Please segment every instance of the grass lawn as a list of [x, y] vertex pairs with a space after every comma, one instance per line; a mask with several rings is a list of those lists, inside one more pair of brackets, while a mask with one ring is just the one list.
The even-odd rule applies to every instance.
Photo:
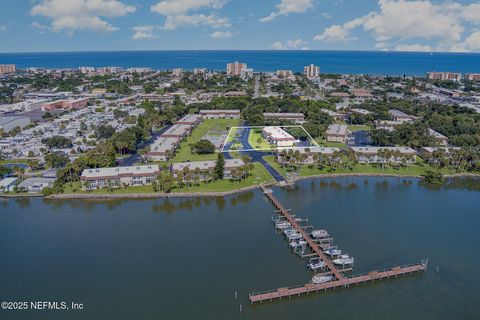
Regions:
[[[251, 129], [249, 134], [248, 141], [251, 146], [255, 149], [263, 149], [270, 150], [274, 149], [274, 146], [273, 146], [266, 140], [262, 137], [260, 129]], [[257, 142], [260, 141], [260, 143]]]
[[[387, 165], [383, 170], [380, 166], [375, 166], [367, 164], [359, 164], [352, 170], [347, 170], [340, 168], [335, 171], [331, 171], [327, 168], [320, 170], [316, 168], [310, 168], [306, 164], [300, 169], [299, 176], [304, 177], [326, 174], [349, 174], [347, 173], [356, 174], [387, 174], [409, 176], [420, 176], [425, 174], [429, 170], [437, 171], [439, 170], [428, 165], [423, 165], [422, 161], [419, 161], [419, 164], [411, 165], [397, 169]], [[289, 171], [276, 162], [274, 156], [265, 156], [264, 159], [282, 175], [287, 176]], [[451, 170], [441, 170], [441, 174], [454, 174], [455, 172]]]
[[216, 160], [218, 156], [216, 153], [203, 155], [198, 154], [194, 154], [191, 152], [189, 144], [193, 144], [197, 142], [203, 138], [210, 130], [219, 131], [224, 131], [228, 132], [231, 127], [239, 125], [240, 121], [239, 119], [205, 119], [201, 124], [194, 129], [190, 136], [185, 139], [180, 145], [176, 152], [175, 156], [171, 162], [197, 161], [210, 160]]
[[362, 131], [369, 131], [373, 129], [369, 126], [363, 125], [348, 125], [348, 130], [353, 131], [351, 132]]
[[346, 150], [348, 149], [348, 147], [346, 143], [334, 142], [329, 142], [325, 140], [320, 139], [316, 141], [320, 147], [325, 147], [338, 148]]
[[248, 178], [239, 182], [233, 182], [226, 179], [222, 180], [218, 180], [210, 183], [202, 183], [198, 186], [185, 187], [179, 190], [174, 190], [174, 193], [206, 192], [219, 192], [232, 191], [238, 189], [252, 186], [257, 185], [264, 183], [270, 182], [274, 183], [274, 179], [262, 165], [258, 163], [254, 163], [254, 168]]
[[[248, 187], [265, 183], [274, 182], [274, 179], [262, 165], [258, 163], [254, 163], [254, 168], [248, 178], [239, 182], [227, 180], [228, 179], [219, 180], [209, 183], [200, 182], [198, 186], [183, 187], [182, 189], [174, 189], [172, 193], [212, 192], [220, 192], [233, 191], [237, 189]], [[71, 184], [66, 184], [64, 187], [64, 193], [69, 194], [132, 194], [153, 193], [153, 188], [151, 185], [143, 186], [132, 186], [125, 188], [115, 189], [110, 192], [107, 189], [95, 190], [88, 192], [82, 190], [80, 182], [76, 182]]]

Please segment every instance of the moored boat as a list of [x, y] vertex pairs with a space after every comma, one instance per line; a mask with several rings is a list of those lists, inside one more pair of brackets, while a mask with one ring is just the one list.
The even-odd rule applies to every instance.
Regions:
[[335, 277], [331, 275], [316, 275], [312, 277], [311, 282], [315, 284], [320, 284], [332, 281], [336, 278]]
[[338, 258], [333, 260], [332, 262], [336, 265], [351, 265], [354, 263], [354, 259], [353, 257], [349, 257], [349, 255], [340, 255]]

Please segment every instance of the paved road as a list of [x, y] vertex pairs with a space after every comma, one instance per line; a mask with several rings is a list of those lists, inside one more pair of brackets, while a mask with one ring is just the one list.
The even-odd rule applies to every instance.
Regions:
[[[147, 140], [141, 143], [137, 148], [137, 150], [146, 148], [147, 147], [152, 144], [155, 140], [167, 130], [171, 127], [170, 126], [166, 126], [160, 130], [152, 133], [152, 136]], [[132, 154], [125, 158], [121, 159], [117, 161], [119, 167], [120, 166], [133, 166], [133, 165], [141, 160], [141, 156], [137, 153], [133, 154]]]
[[[239, 152], [242, 154], [246, 154], [252, 158], [252, 162], [257, 162], [262, 164], [270, 174], [274, 177], [277, 182], [285, 181], [285, 178], [265, 160], [263, 157], [267, 155], [272, 155], [273, 152], [249, 151], [245, 152]], [[243, 129], [238, 129], [240, 132], [239, 140], [245, 150], [254, 149], [248, 142], [248, 138], [250, 131], [248, 127]], [[226, 145], [225, 150], [227, 150], [231, 146], [231, 142], [229, 145]], [[226, 152], [226, 158], [231, 158], [230, 154]]]

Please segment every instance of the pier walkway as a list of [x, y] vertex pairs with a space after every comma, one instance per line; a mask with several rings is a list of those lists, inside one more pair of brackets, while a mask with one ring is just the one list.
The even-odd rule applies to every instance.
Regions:
[[252, 304], [257, 302], [270, 301], [277, 299], [281, 299], [286, 297], [299, 296], [303, 294], [315, 293], [332, 289], [348, 287], [352, 285], [364, 284], [378, 280], [388, 279], [415, 273], [421, 272], [426, 270], [428, 261], [418, 264], [400, 267], [395, 267], [387, 270], [379, 271], [373, 271], [366, 274], [349, 277], [345, 277], [326, 256], [323, 251], [318, 245], [299, 224], [289, 210], [285, 209], [281, 203], [277, 200], [270, 190], [262, 186], [261, 189], [274, 206], [303, 237], [313, 251], [326, 265], [330, 272], [337, 278], [333, 281], [318, 284], [308, 283], [304, 285], [294, 287], [282, 288], [270, 291], [258, 293], [253, 293], [249, 295], [249, 299]]

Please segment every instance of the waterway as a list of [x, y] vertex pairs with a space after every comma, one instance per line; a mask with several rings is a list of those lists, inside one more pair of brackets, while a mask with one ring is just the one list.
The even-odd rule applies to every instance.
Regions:
[[340, 178], [303, 180], [290, 189], [274, 188], [275, 194], [280, 201], [298, 215], [309, 218], [312, 225], [329, 230], [339, 247], [355, 257], [355, 274], [421, 261], [429, 257], [429, 268], [426, 273], [357, 287], [252, 306], [248, 302], [248, 293], [306, 283], [310, 276], [303, 260], [291, 253], [284, 238], [274, 231], [271, 219], [273, 209], [259, 190], [222, 198], [212, 198], [94, 201], [57, 201], [38, 199], [0, 199], [0, 247], [1, 301], [72, 301], [84, 304], [84, 311], [0, 311], [0, 319], [339, 319], [478, 319], [480, 248], [478, 229], [480, 225], [480, 181], [471, 179], [455, 180], [443, 187], [432, 188], [415, 179], [344, 177]]

